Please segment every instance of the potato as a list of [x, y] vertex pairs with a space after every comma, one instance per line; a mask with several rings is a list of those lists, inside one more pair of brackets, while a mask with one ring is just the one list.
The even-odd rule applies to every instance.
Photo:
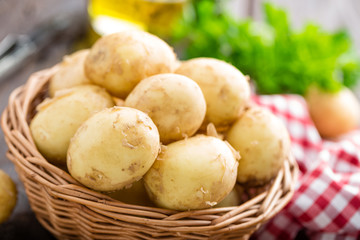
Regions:
[[85, 72], [87, 77], [95, 84], [105, 87], [112, 95], [122, 98], [125, 98], [140, 80], [153, 75], [161, 73], [167, 73], [172, 72], [176, 62], [176, 57], [171, 47], [165, 42], [159, 38], [146, 32], [138, 31], [123, 31], [123, 32], [106, 35], [99, 39], [92, 47], [90, 53], [86, 59], [85, 64]]
[[88, 48], [84, 50], [81, 50], [67, 56], [65, 56], [59, 66], [59, 70], [53, 75], [49, 82], [49, 94], [52, 98], [54, 96], [56, 91], [66, 89], [80, 85], [86, 84], [90, 84], [90, 80], [85, 76], [84, 69], [84, 62], [89, 52]]
[[113, 96], [113, 100], [116, 106], [120, 106], [120, 107], [125, 105], [125, 101], [124, 100]]
[[202, 92], [199, 86], [192, 80], [184, 76], [170, 73], [171, 74], [159, 74], [142, 80], [129, 95], [125, 101], [125, 106], [136, 108], [148, 114], [159, 130], [161, 142], [167, 144], [176, 140], [180, 140], [187, 136], [192, 136], [198, 130], [202, 123], [206, 112], [206, 103]]
[[280, 119], [279, 119], [268, 110], [260, 107], [252, 107], [245, 112], [232, 126], [226, 134], [226, 139], [236, 150], [240, 152], [241, 158], [239, 162], [238, 173], [237, 179], [239, 183], [248, 185], [249, 186], [260, 186], [265, 184], [275, 177], [282, 166], [284, 161], [288, 156], [290, 152], [290, 139], [286, 128]]
[[107, 107], [112, 107], [114, 103], [110, 95], [103, 89], [94, 85], [84, 85], [65, 90], [61, 90], [62, 93], [52, 99], [48, 99], [38, 106], [38, 111], [30, 123], [30, 129], [36, 145], [40, 153], [50, 162], [56, 164], [66, 164], [66, 154], [69, 144], [71, 138], [75, 133], [78, 127], [88, 118], [95, 113]]
[[247, 78], [237, 69], [233, 66], [223, 61], [209, 58], [195, 58], [181, 63], [180, 67], [176, 69], [175, 73], [187, 76], [197, 82], [204, 94], [207, 105], [207, 110], [204, 123], [205, 128], [208, 123], [212, 123], [219, 129], [227, 128], [226, 127], [237, 119], [243, 111], [250, 97], [250, 87]]
[[325, 138], [335, 138], [347, 133], [359, 126], [360, 120], [360, 105], [354, 94], [348, 88], [344, 87], [339, 92], [333, 93], [322, 92], [318, 87], [312, 86], [307, 92], [305, 98], [308, 105], [310, 115], [320, 135]]
[[233, 188], [233, 189], [222, 201], [218, 203], [215, 207], [225, 207], [238, 206], [240, 203], [240, 198], [236, 189], [237, 188]]
[[149, 169], [154, 162], [160, 149], [159, 133], [155, 125], [149, 117], [144, 113], [136, 109], [115, 106], [104, 110], [94, 115], [82, 124], [72, 139], [69, 148], [67, 158], [67, 164], [70, 174], [77, 180], [89, 188], [99, 191], [112, 191], [119, 190], [133, 183], [141, 178]]
[[12, 180], [4, 171], [0, 169], [0, 224], [6, 221], [10, 216], [16, 204], [17, 200], [17, 192], [15, 183]]
[[190, 138], [171, 143], [164, 148], [153, 165], [144, 177], [145, 187], [150, 197], [155, 203], [161, 207], [178, 210], [183, 210], [202, 209], [212, 207], [225, 198], [234, 187], [236, 180], [238, 163], [235, 155], [229, 146], [223, 141], [217, 138], [203, 135], [198, 135]]
[[109, 196], [117, 200], [125, 203], [138, 205], [147, 206], [153, 206], [153, 204], [150, 199], [147, 193], [142, 179], [139, 179], [141, 180], [134, 182], [130, 187], [126, 188], [116, 191], [108, 193], [106, 194]]

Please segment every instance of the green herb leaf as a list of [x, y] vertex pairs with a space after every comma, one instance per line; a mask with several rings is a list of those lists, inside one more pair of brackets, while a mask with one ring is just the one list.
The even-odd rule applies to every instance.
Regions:
[[245, 74], [249, 75], [254, 81], [258, 92], [263, 94], [292, 93], [304, 95], [310, 85], [315, 84], [326, 91], [333, 92], [337, 91], [344, 85], [348, 87], [354, 86], [360, 77], [360, 64], [359, 57], [354, 54], [350, 38], [345, 31], [339, 31], [335, 33], [330, 33], [323, 30], [316, 24], [308, 24], [299, 32], [293, 30], [290, 25], [288, 16], [284, 10], [277, 8], [269, 3], [264, 3], [265, 22], [256, 22], [252, 20], [236, 20], [231, 14], [220, 8], [216, 1], [204, 0], [194, 0], [173, 32], [171, 45], [179, 46], [183, 49], [181, 59], [188, 59], [198, 57], [212, 57], [221, 59], [234, 65]]

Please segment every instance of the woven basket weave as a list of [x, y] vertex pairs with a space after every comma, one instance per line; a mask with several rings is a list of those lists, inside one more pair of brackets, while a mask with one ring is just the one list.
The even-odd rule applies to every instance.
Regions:
[[28, 124], [35, 112], [36, 105], [42, 101], [46, 95], [48, 81], [57, 69], [57, 66], [33, 74], [25, 85], [21, 86], [13, 91], [9, 99], [9, 103], [2, 115], [1, 124], [9, 150], [6, 156], [14, 163], [17, 172], [24, 185], [31, 207], [40, 223], [58, 239], [200, 239], [246, 239], [266, 221], [275, 215], [286, 205], [293, 195], [298, 169], [293, 157], [289, 157], [270, 186], [259, 193], [253, 193], [248, 200], [239, 206], [180, 212], [172, 210], [128, 204], [113, 199], [106, 195], [87, 189], [77, 182], [66, 172], [47, 162], [37, 150], [30, 133]]

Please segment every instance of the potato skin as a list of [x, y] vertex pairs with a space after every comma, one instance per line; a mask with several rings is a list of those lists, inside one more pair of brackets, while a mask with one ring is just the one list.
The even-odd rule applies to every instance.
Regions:
[[275, 177], [283, 164], [284, 161], [288, 156], [290, 152], [290, 137], [284, 124], [274, 115], [269, 110], [256, 106], [254, 106], [247, 110], [232, 126], [226, 134], [226, 139], [236, 150], [240, 152], [241, 158], [239, 162], [237, 181], [248, 186], [260, 186], [265, 184]]
[[226, 207], [237, 206], [239, 205], [241, 201], [238, 193], [236, 189], [236, 187], [234, 187], [232, 191], [220, 202], [214, 207]]
[[49, 93], [50, 97], [54, 96], [56, 91], [66, 89], [80, 85], [90, 84], [90, 80], [85, 76], [84, 69], [84, 62], [89, 52], [88, 48], [83, 50], [80, 50], [67, 56], [65, 56], [59, 66], [59, 69], [52, 77], [49, 82]]
[[193, 137], [175, 142], [168, 145], [161, 152], [153, 165], [144, 177], [144, 183], [150, 197], [155, 203], [161, 207], [178, 210], [202, 209], [212, 207], [225, 198], [235, 185], [236, 179], [238, 162], [229, 146], [224, 142], [218, 138], [202, 135], [198, 135]]
[[310, 115], [320, 135], [325, 138], [335, 138], [347, 133], [359, 126], [360, 120], [360, 105], [354, 94], [349, 89], [345, 87], [336, 93], [329, 93], [321, 91], [318, 87], [313, 86], [309, 88], [305, 97], [308, 105]]
[[202, 123], [206, 112], [206, 103], [202, 91], [196, 82], [184, 76], [170, 73], [171, 74], [159, 74], [142, 80], [129, 95], [126, 99], [125, 106], [136, 108], [148, 114], [159, 130], [161, 142], [165, 144], [191, 136], [198, 130]]
[[0, 224], [6, 221], [10, 216], [16, 204], [17, 200], [17, 191], [15, 183], [12, 180], [4, 171], [0, 169]]
[[198, 83], [205, 97], [207, 105], [207, 110], [203, 126], [205, 126], [209, 123], [213, 123], [218, 129], [223, 129], [236, 120], [240, 116], [249, 100], [250, 96], [250, 87], [248, 82], [244, 75], [235, 67], [223, 61], [211, 58], [196, 58], [182, 62], [180, 66], [175, 71], [175, 73], [187, 76]]
[[104, 89], [94, 85], [82, 85], [67, 90], [63, 90], [61, 95], [56, 96], [52, 99], [45, 100], [42, 104], [38, 106], [38, 111], [30, 123], [30, 129], [36, 145], [40, 153], [51, 163], [63, 165], [66, 163], [66, 154], [69, 144], [71, 138], [75, 133], [78, 127], [88, 118], [95, 113], [107, 107], [112, 107], [114, 103], [111, 97]]
[[144, 113], [136, 109], [115, 106], [99, 112], [91, 117], [83, 123], [72, 139], [69, 148], [67, 158], [67, 164], [70, 174], [77, 180], [89, 188], [99, 191], [115, 191], [127, 186], [140, 179], [148, 170], [155, 160], [160, 149], [160, 145], [159, 134], [155, 125], [149, 117]]
[[153, 208], [154, 204], [151, 201], [146, 191], [143, 181], [143, 179], [139, 179], [141, 180], [135, 182], [130, 186], [126, 187], [123, 189], [107, 193], [106, 194], [114, 199], [125, 203], [144, 206], [152, 206]]
[[104, 36], [94, 44], [85, 62], [85, 72], [87, 77], [94, 83], [104, 87], [113, 95], [121, 98], [125, 98], [135, 86], [139, 82], [143, 79], [150, 76], [161, 73], [167, 73], [172, 72], [176, 62], [176, 57], [171, 47], [165, 42], [159, 38], [151, 34], [140, 31], [125, 31]]

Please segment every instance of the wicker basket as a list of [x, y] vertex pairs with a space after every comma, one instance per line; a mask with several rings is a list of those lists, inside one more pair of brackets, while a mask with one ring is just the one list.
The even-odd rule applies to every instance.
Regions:
[[24, 185], [31, 207], [40, 223], [58, 239], [246, 239], [266, 221], [276, 214], [288, 203], [294, 192], [294, 186], [298, 171], [296, 163], [292, 157], [288, 158], [276, 178], [266, 190], [252, 196], [245, 202], [239, 206], [180, 212], [172, 210], [128, 204], [115, 200], [106, 195], [87, 189], [77, 182], [67, 173], [59, 168], [48, 163], [37, 150], [30, 133], [28, 124], [35, 111], [36, 105], [46, 96], [47, 84], [50, 77], [57, 70], [57, 66], [33, 74], [25, 85], [20, 87], [13, 91], [9, 99], [9, 104], [2, 115], [1, 124], [9, 150], [6, 156], [15, 164], [16, 170]]

